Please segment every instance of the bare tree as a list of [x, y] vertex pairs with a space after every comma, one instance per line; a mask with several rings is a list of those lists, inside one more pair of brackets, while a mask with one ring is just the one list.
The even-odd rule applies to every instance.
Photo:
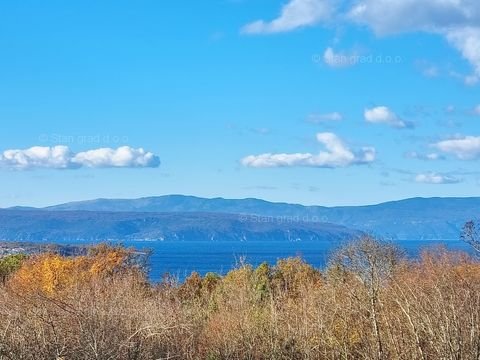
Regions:
[[378, 359], [382, 359], [386, 358], [383, 345], [382, 334], [380, 327], [379, 314], [380, 303], [379, 293], [384, 284], [392, 275], [402, 256], [402, 252], [396, 245], [376, 239], [370, 235], [365, 235], [341, 248], [334, 256], [331, 265], [336, 269], [348, 275], [353, 275], [364, 286], [367, 291], [369, 300], [369, 311], [376, 342], [376, 355]]
[[480, 256], [480, 233], [476, 223], [473, 221], [468, 221], [464, 226], [462, 231], [461, 238], [463, 241], [472, 246], [472, 247]]
[[[480, 360], [480, 262], [475, 258], [443, 249], [433, 249], [412, 260], [401, 259], [402, 253], [394, 245], [365, 236], [339, 250], [327, 272], [322, 274], [298, 258], [279, 260], [276, 265], [243, 266], [233, 270], [224, 276], [195, 274], [182, 285], [169, 278], [157, 285], [147, 283], [144, 273], [133, 264], [119, 266], [116, 272], [104, 263], [113, 256], [89, 255], [107, 271], [92, 273], [88, 255], [75, 258], [79, 271], [66, 278], [72, 265], [72, 258], [47, 256], [50, 262], [40, 261], [41, 257], [29, 259], [0, 285], [0, 360], [23, 360], [54, 359], [83, 360], [214, 359], [218, 360], [237, 359], [262, 360], [281, 359], [304, 360], [339, 359], [380, 360], [425, 360], [429, 359], [458, 360]], [[37, 285], [64, 281], [52, 291], [48, 287]], [[56, 271], [55, 276], [44, 276]]]

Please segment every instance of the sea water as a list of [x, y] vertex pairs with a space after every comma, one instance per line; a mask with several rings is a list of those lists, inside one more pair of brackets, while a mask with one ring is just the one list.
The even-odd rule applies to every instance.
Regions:
[[[180, 281], [195, 271], [203, 275], [209, 272], [224, 274], [243, 263], [247, 263], [256, 266], [264, 262], [275, 264], [278, 259], [296, 256], [300, 256], [307, 262], [317, 268], [324, 268], [328, 263], [330, 257], [342, 243], [337, 241], [298, 241], [292, 242], [283, 240], [255, 241], [193, 241], [121, 241], [122, 245], [140, 250], [149, 250], [151, 254], [149, 264], [151, 281], [160, 281], [165, 273], [176, 276]], [[394, 242], [404, 250], [407, 256], [416, 257], [425, 249], [443, 246], [450, 250], [471, 251], [468, 245], [458, 240], [444, 241], [409, 240], [399, 240]], [[80, 241], [72, 242], [59, 241], [58, 244], [83, 245], [90, 245], [93, 243]]]

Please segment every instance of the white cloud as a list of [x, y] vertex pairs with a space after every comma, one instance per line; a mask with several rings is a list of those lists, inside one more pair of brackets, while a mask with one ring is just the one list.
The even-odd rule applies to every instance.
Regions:
[[473, 73], [465, 77], [465, 83], [468, 85], [476, 85], [480, 80], [480, 27], [461, 27], [459, 28], [450, 29], [446, 31], [446, 38], [462, 55], [473, 67]]
[[[358, 0], [354, 1], [346, 0], [291, 0], [282, 9], [281, 14], [278, 18], [270, 22], [260, 20], [249, 24], [242, 28], [242, 32], [251, 34], [283, 32], [306, 26], [312, 26], [324, 21], [332, 19], [336, 21], [350, 21], [370, 27], [377, 34], [382, 36], [408, 32], [425, 32], [437, 34], [444, 37], [472, 66], [472, 73], [463, 77], [466, 84], [471, 85], [477, 84], [480, 80], [480, 1], [476, 0]], [[427, 75], [432, 76], [439, 71], [432, 68], [427, 70]]]
[[454, 177], [454, 176], [442, 174], [431, 172], [427, 173], [423, 173], [416, 175], [415, 180], [415, 181], [419, 183], [430, 184], [455, 184], [459, 183], [463, 180], [462, 179]]
[[350, 10], [348, 15], [353, 21], [370, 26], [377, 34], [384, 35], [406, 32], [419, 31], [440, 34], [454, 47], [459, 51], [462, 55], [473, 67], [473, 73], [463, 78], [468, 85], [476, 84], [480, 78], [480, 2], [476, 0], [361, 0]]
[[244, 158], [240, 161], [244, 166], [260, 168], [273, 167], [291, 167], [296, 166], [311, 167], [332, 168], [345, 167], [353, 165], [366, 164], [373, 162], [376, 157], [376, 152], [374, 148], [370, 147], [364, 147], [358, 151], [354, 152], [336, 135], [332, 133], [317, 133], [317, 141], [325, 146], [326, 151], [322, 151], [317, 154], [305, 153], [293, 153], [289, 154], [285, 153], [277, 154], [268, 153], [259, 155], [252, 155]]
[[480, 136], [477, 137], [473, 136], [466, 136], [462, 137], [459, 137], [438, 142], [432, 145], [444, 153], [453, 154], [458, 158], [462, 160], [471, 160], [475, 159], [480, 158]]
[[445, 158], [441, 155], [437, 153], [430, 153], [424, 154], [413, 151], [405, 154], [405, 157], [411, 159], [425, 160], [428, 161], [441, 160]]
[[476, 0], [360, 0], [351, 8], [348, 14], [352, 20], [370, 26], [377, 33], [383, 35], [403, 32], [418, 31], [436, 32], [463, 26], [474, 26], [479, 24], [480, 20], [480, 3]]
[[359, 58], [358, 54], [354, 53], [336, 52], [329, 46], [325, 51], [323, 55], [323, 59], [326, 64], [331, 67], [339, 68], [353, 66], [358, 62]]
[[315, 25], [321, 21], [327, 19], [332, 15], [334, 8], [331, 0], [292, 0], [284, 5], [282, 9], [279, 17], [269, 22], [270, 21], [259, 20], [248, 24], [243, 27], [241, 32], [247, 34], [263, 34], [284, 32], [293, 30], [302, 27]]
[[74, 154], [67, 146], [44, 147], [36, 146], [28, 149], [22, 149], [6, 150], [0, 154], [0, 168], [7, 168], [20, 170], [39, 169], [74, 169], [82, 167], [100, 168], [115, 167], [158, 167], [160, 163], [159, 158], [150, 152], [147, 152], [141, 148], [135, 149], [127, 146], [119, 147], [118, 149], [104, 148], [96, 149]]
[[401, 119], [391, 110], [385, 106], [376, 107], [369, 109], [365, 109], [364, 113], [364, 117], [367, 122], [375, 124], [386, 124], [393, 127], [398, 128], [412, 128], [413, 126], [412, 122], [407, 122]]
[[108, 148], [102, 148], [78, 153], [73, 157], [72, 161], [82, 166], [98, 168], [103, 167], [157, 167], [159, 164], [159, 158], [150, 152], [147, 152], [142, 148], [135, 149], [127, 146], [123, 146], [116, 149]]
[[330, 112], [332, 113], [318, 114], [312, 114], [308, 115], [307, 120], [308, 122], [318, 124], [318, 123], [336, 121], [341, 121], [343, 120], [343, 116], [341, 113], [337, 112]]
[[44, 147], [37, 146], [22, 150], [16, 150], [18, 149], [6, 150], [0, 154], [0, 166], [5, 167], [19, 169], [44, 168], [65, 169], [70, 168], [74, 165], [71, 161], [72, 154], [67, 146]]

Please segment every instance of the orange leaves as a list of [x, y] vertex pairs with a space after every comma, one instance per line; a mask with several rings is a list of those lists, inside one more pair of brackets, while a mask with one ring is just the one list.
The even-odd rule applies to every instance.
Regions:
[[90, 269], [90, 273], [97, 276], [99, 275], [112, 274], [123, 265], [128, 253], [125, 249], [114, 248], [112, 249], [105, 249], [99, 252], [95, 255], [93, 257]]
[[10, 286], [15, 290], [21, 291], [25, 293], [35, 293], [39, 292], [45, 295], [50, 296], [60, 295], [76, 284], [93, 280], [100, 277], [109, 276], [122, 269], [127, 270], [123, 266], [129, 254], [127, 250], [119, 248], [102, 247], [93, 249], [88, 256], [66, 257], [55, 254], [43, 254], [26, 261], [14, 275], [10, 281]]
[[[40, 255], [23, 261], [20, 269], [9, 276], [8, 287], [0, 289], [0, 332], [2, 336], [2, 351], [13, 359], [51, 359], [64, 357], [72, 360], [98, 358], [143, 360], [157, 358], [200, 359], [435, 359], [479, 359], [480, 342], [480, 263], [465, 255], [440, 249], [425, 252], [421, 259], [392, 262], [389, 249], [368, 242], [368, 246], [352, 247], [345, 254], [356, 262], [335, 263], [323, 274], [298, 258], [279, 260], [276, 265], [262, 264], [255, 268], [245, 264], [223, 276], [208, 274], [204, 276], [194, 273], [181, 285], [169, 279], [158, 286], [149, 286], [137, 270], [139, 264], [128, 250], [103, 246], [92, 249], [86, 256], [64, 257], [53, 254]], [[358, 272], [368, 275], [365, 269], [378, 270], [381, 281], [363, 281]], [[368, 290], [374, 284], [375, 292]]]
[[24, 264], [13, 277], [10, 282], [11, 286], [20, 291], [25, 292], [40, 291], [48, 295], [52, 295], [63, 290], [63, 289], [72, 285], [74, 281], [78, 280], [79, 265], [82, 259], [78, 258], [67, 259], [58, 255], [50, 254], [46, 254], [34, 258]]

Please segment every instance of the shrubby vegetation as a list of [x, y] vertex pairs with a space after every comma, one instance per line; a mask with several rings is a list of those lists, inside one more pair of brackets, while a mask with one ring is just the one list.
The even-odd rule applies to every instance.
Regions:
[[4, 257], [0, 259], [0, 277], [2, 284], [5, 284], [9, 276], [19, 269], [21, 267], [22, 263], [26, 258], [26, 254], [15, 254], [9, 255]]
[[53, 254], [44, 254], [23, 259], [10, 268], [0, 289], [0, 359], [62, 359], [66, 360], [117, 359], [416, 359], [480, 359], [480, 264], [469, 256], [438, 249], [427, 251], [416, 261], [407, 261], [393, 245], [365, 237], [344, 247], [334, 256], [324, 273], [316, 270], [299, 258], [279, 260], [275, 266], [264, 264], [257, 267], [242, 265], [225, 276], [193, 274], [181, 284], [168, 276], [158, 285], [149, 284], [132, 251], [116, 247], [99, 246], [85, 256], [65, 257]]

